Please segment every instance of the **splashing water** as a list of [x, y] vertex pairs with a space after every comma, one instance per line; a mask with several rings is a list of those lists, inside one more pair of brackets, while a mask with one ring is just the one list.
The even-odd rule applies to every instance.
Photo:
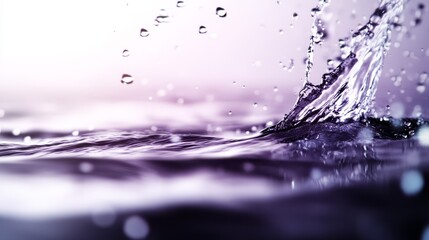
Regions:
[[[310, 83], [309, 82], [309, 79], [310, 73], [314, 63], [313, 64], [314, 46], [316, 44], [320, 44], [322, 41], [323, 36], [323, 32], [321, 31], [320, 30], [321, 26], [320, 25], [321, 20], [318, 17], [319, 15], [328, 4], [330, 2], [327, 0], [320, 0], [319, 5], [315, 8], [312, 9], [311, 14], [314, 19], [311, 29], [312, 34], [310, 38], [310, 43], [307, 51], [306, 66], [305, 76], [306, 84]], [[298, 16], [294, 14], [294, 17]]]
[[[313, 63], [314, 43], [321, 41], [322, 36], [318, 30], [317, 24], [319, 22], [316, 17], [312, 29], [312, 35], [310, 43], [306, 65], [306, 81], [302, 90], [300, 91], [298, 100], [292, 110], [287, 114], [283, 120], [274, 126], [264, 130], [264, 132], [274, 132], [288, 129], [305, 122], [314, 123], [328, 121], [344, 122], [348, 120], [357, 120], [367, 117], [371, 111], [378, 82], [382, 69], [384, 57], [390, 45], [391, 31], [392, 27], [399, 22], [399, 16], [402, 12], [404, 3], [403, 0], [384, 0], [371, 16], [369, 22], [357, 31], [353, 33], [346, 48], [342, 47], [345, 58], [336, 68], [322, 76], [322, 83], [319, 85], [315, 85], [309, 82], [308, 79]], [[319, 13], [328, 2], [322, 0], [320, 5], [317, 9], [315, 16]]]
[[[0, 231], [4, 239], [42, 239], [47, 236], [69, 239], [99, 238], [104, 239], [176, 239], [211, 238], [221, 233], [229, 239], [249, 239], [249, 234], [255, 239], [294, 239], [299, 238], [354, 239], [356, 234], [365, 239], [408, 239], [411, 224], [428, 235], [427, 185], [429, 146], [429, 128], [422, 118], [415, 119], [371, 118], [372, 105], [386, 52], [389, 48], [391, 29], [399, 24], [399, 18], [404, 6], [404, 0], [383, 0], [365, 25], [342, 42], [339, 64], [324, 74], [319, 85], [312, 84], [310, 80], [315, 45], [323, 43], [326, 34], [321, 16], [330, 1], [322, 0], [311, 12], [313, 23], [306, 61], [305, 84], [294, 107], [281, 122], [274, 125], [271, 118], [262, 116], [252, 121], [248, 120], [242, 104], [221, 113], [201, 115], [205, 109], [222, 109], [222, 103], [211, 102], [187, 104], [187, 98], [178, 99], [177, 104], [131, 102], [124, 105], [109, 104], [108, 108], [98, 105], [84, 104], [77, 109], [62, 109], [61, 114], [34, 115], [29, 123], [28, 116], [35, 109], [0, 109], [1, 128], [0, 133]], [[138, 74], [123, 74], [120, 80], [129, 89], [137, 84]], [[170, 17], [163, 9], [155, 20], [155, 25], [168, 24]], [[86, 124], [90, 122], [99, 127], [76, 128], [66, 124], [80, 120]], [[422, 92], [428, 77], [426, 71], [419, 76], [418, 92]], [[228, 19], [225, 8], [217, 7], [215, 17]], [[253, 110], [263, 109], [265, 103], [253, 100], [249, 107]], [[295, 65], [294, 59], [286, 63], [280, 62], [281, 68], [291, 71]], [[188, 9], [188, 1], [177, 1], [176, 8]], [[163, 109], [164, 114], [150, 118], [153, 109]], [[17, 124], [33, 124], [33, 129], [13, 127]], [[406, 214], [393, 214], [391, 209], [407, 209]], [[158, 97], [167, 97], [169, 91], [162, 89], [158, 91]], [[149, 37], [149, 31], [141, 27], [140, 37]], [[199, 34], [208, 33], [205, 26], [197, 25]], [[78, 226], [81, 231], [67, 231], [69, 226]], [[278, 94], [282, 88], [274, 85], [271, 91]], [[130, 53], [126, 48], [121, 57], [128, 57]], [[247, 85], [233, 81], [241, 89]], [[298, 14], [293, 12], [292, 18], [296, 21]], [[388, 109], [396, 108], [394, 103]]]

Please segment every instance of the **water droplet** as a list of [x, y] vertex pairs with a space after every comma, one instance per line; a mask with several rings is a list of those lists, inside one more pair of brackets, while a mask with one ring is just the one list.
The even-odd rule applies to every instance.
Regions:
[[176, 5], [178, 8], [184, 7], [185, 5], [184, 1], [178, 1]]
[[402, 77], [400, 76], [392, 76], [391, 78], [392, 82], [393, 80], [394, 86], [398, 87], [401, 86], [402, 82]]
[[134, 80], [134, 79], [131, 75], [127, 74], [123, 74], [121, 79], [121, 83], [126, 84], [132, 84]]
[[206, 34], [207, 32], [207, 28], [204, 26], [200, 26], [199, 29], [199, 33], [202, 34]]
[[292, 17], [294, 18], [292, 19], [296, 19], [294, 20], [298, 19], [298, 14], [297, 13], [293, 13]]
[[279, 34], [282, 35], [284, 34], [284, 30], [283, 29], [279, 29]]
[[372, 15], [370, 18], [370, 22], [375, 24], [379, 24], [381, 20], [381, 16], [377, 15]]
[[218, 16], [223, 18], [227, 16], [227, 13], [225, 9], [221, 7], [217, 7], [216, 10], [216, 15], [218, 15]]
[[278, 87], [276, 85], [273, 89], [274, 92], [278, 92]]
[[144, 238], [148, 235], [149, 231], [149, 226], [147, 222], [142, 218], [138, 216], [132, 216], [128, 218], [127, 218], [124, 224], [124, 228], [123, 229], [126, 236], [132, 239], [140, 239]]
[[258, 107], [258, 103], [256, 101], [253, 105], [253, 107], [256, 107], [254, 108]]
[[21, 134], [21, 130], [19, 129], [13, 129], [12, 131], [12, 135], [17, 136], [19, 136]]
[[230, 111], [229, 110], [228, 115], [232, 115], [232, 111]]
[[79, 131], [76, 130], [72, 132], [72, 136], [79, 136]]
[[314, 17], [315, 16], [321, 11], [319, 7], [314, 7], [316, 8], [311, 9], [311, 16]]
[[287, 65], [280, 61], [279, 63], [283, 70], [288, 70], [286, 71], [291, 72], [294, 68], [295, 64], [294, 63], [294, 59], [290, 59], [288, 65]]
[[402, 190], [404, 194], [409, 195], [415, 195], [419, 193], [423, 188], [424, 184], [424, 180], [422, 174], [418, 171], [414, 170], [410, 170], [403, 173], [401, 178], [400, 185]]
[[173, 143], [177, 143], [181, 141], [181, 137], [177, 135], [171, 135], [170, 137], [170, 141]]
[[155, 26], [159, 26], [162, 23], [167, 23], [169, 19], [169, 15], [166, 13], [165, 9], [161, 9], [161, 13], [155, 18], [155, 22], [154, 24]]
[[26, 138], [25, 136], [23, 140], [25, 144], [27, 144], [31, 143], [32, 139], [31, 136], [26, 136]]
[[122, 56], [124, 57], [128, 57], [130, 54], [129, 50], [125, 49], [124, 51], [123, 49]]
[[148, 37], [149, 35], [149, 34], [148, 30], [147, 30], [143, 28], [140, 30], [140, 36], [143, 37]]
[[418, 84], [416, 88], [417, 92], [422, 93], [424, 93], [426, 89], [426, 86], [423, 84]]
[[420, 145], [425, 146], [429, 146], [429, 127], [422, 127], [418, 130], [417, 134], [417, 138], [420, 144]]
[[92, 172], [94, 168], [93, 164], [92, 164], [88, 162], [83, 162], [79, 164], [79, 171], [83, 173], [88, 173]]

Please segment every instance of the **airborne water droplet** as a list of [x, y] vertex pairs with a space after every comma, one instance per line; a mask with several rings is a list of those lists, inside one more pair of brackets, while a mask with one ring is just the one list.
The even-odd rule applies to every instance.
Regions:
[[130, 55], [129, 50], [125, 49], [124, 51], [123, 49], [122, 56], [124, 57], [128, 57]]
[[317, 14], [321, 11], [319, 7], [314, 7], [316, 8], [311, 9], [311, 16], [313, 17], [317, 15], [315, 14]]
[[149, 35], [149, 34], [148, 30], [147, 30], [143, 28], [140, 30], [140, 36], [143, 37], [148, 37]]
[[134, 80], [132, 76], [128, 74], [123, 74], [121, 79], [121, 83], [126, 84], [132, 84]]
[[297, 13], [293, 13], [293, 19], [296, 19], [294, 20], [298, 19], [298, 14]]
[[204, 34], [207, 33], [207, 28], [204, 26], [200, 26], [199, 28], [199, 32], [200, 34]]
[[223, 18], [227, 16], [227, 13], [225, 9], [220, 7], [217, 7], [216, 10], [216, 15], [218, 15], [218, 16]]
[[185, 6], [184, 1], [178, 1], [176, 5], [178, 8], [184, 7]]

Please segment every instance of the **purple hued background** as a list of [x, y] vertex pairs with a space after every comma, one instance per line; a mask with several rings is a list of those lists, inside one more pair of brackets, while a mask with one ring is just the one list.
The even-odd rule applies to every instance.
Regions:
[[[242, 111], [254, 115], [270, 114], [279, 118], [290, 109], [303, 82], [306, 51], [309, 41], [311, 22], [310, 9], [317, 5], [317, 1], [283, 0], [216, 1], [206, 0], [187, 0], [182, 8], [176, 6], [177, 1], [140, 0], [122, 0], [110, 1], [0, 0], [0, 109], [23, 106], [28, 109], [36, 109], [40, 106], [64, 106], [101, 103], [108, 109], [110, 103], [127, 102], [166, 102], [188, 106], [201, 102], [220, 102], [224, 111]], [[406, 7], [404, 25], [409, 31], [401, 41], [397, 40], [397, 32], [393, 36], [392, 46], [388, 54], [378, 91], [376, 106], [381, 114], [386, 105], [405, 106], [405, 116], [413, 116], [418, 104], [425, 117], [429, 116], [429, 89], [420, 94], [416, 89], [420, 73], [429, 70], [429, 23], [427, 17], [428, 5], [423, 12], [422, 23], [417, 26], [413, 25], [418, 4], [425, 1], [410, 0]], [[379, 2], [371, 0], [347, 1], [332, 0], [322, 17], [327, 21], [329, 36], [322, 47], [317, 46], [315, 53], [315, 66], [311, 74], [311, 82], [317, 82], [326, 69], [326, 60], [338, 56], [337, 38], [345, 37], [360, 24], [364, 24]], [[154, 26], [154, 18], [163, 12], [170, 16], [167, 22]], [[134, 76], [134, 83], [129, 85], [121, 84], [121, 76], [125, 73]], [[223, 7], [228, 13], [224, 19], [216, 15], [216, 7]], [[164, 111], [162, 107], [154, 107], [146, 114], [159, 114]], [[139, 32], [142, 27], [149, 31], [149, 37], [140, 37]], [[294, 63], [293, 70], [285, 70], [280, 62], [288, 66], [292, 58]], [[401, 76], [401, 86], [396, 86], [391, 76]], [[207, 34], [199, 34], [198, 30], [201, 25], [207, 27]], [[124, 49], [131, 51], [128, 57], [121, 56]], [[193, 109], [192, 105], [179, 114], [185, 114]], [[202, 115], [211, 109], [202, 109]], [[297, 13], [299, 17], [293, 19], [293, 13]]]

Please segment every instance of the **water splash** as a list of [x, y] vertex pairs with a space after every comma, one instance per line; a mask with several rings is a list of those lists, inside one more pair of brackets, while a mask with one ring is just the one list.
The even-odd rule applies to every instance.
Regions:
[[[319, 18], [318, 17], [323, 10], [328, 4], [330, 0], [319, 0], [319, 5], [311, 10], [311, 15], [314, 19], [311, 29], [312, 34], [310, 38], [310, 43], [307, 52], [306, 64], [306, 68], [305, 75], [306, 83], [309, 83], [309, 78], [311, 70], [314, 64], [313, 61], [314, 49], [314, 45], [316, 44], [320, 44], [322, 41], [323, 35], [323, 31], [321, 31], [321, 19]], [[295, 18], [295, 13], [294, 16]]]
[[[190, 229], [190, 233], [195, 235], [195, 229], [214, 229], [214, 237], [224, 225], [215, 224], [227, 222], [239, 212], [240, 219], [255, 219], [255, 224], [227, 226], [227, 238], [239, 239], [244, 225], [249, 230], [263, 222], [270, 223], [266, 234], [253, 235], [262, 238], [345, 238], [342, 229], [355, 235], [356, 219], [344, 220], [357, 210], [365, 212], [363, 220], [373, 226], [393, 229], [396, 235], [401, 224], [392, 226], [391, 222], [400, 223], [408, 216], [407, 223], [423, 222], [427, 208], [425, 191], [429, 150], [429, 127], [421, 127], [421, 119], [367, 118], [367, 124], [357, 121], [335, 123], [329, 120], [353, 119], [346, 116], [359, 116], [358, 112], [367, 113], [362, 105], [352, 105], [373, 97], [384, 54], [388, 47], [390, 22], [401, 9], [400, 1], [384, 1], [375, 17], [352, 37], [342, 41], [342, 56], [339, 65], [334, 63], [320, 85], [306, 84], [294, 109], [286, 118], [283, 124], [273, 128], [291, 130], [268, 135], [254, 134], [263, 126], [273, 129], [270, 117], [253, 121], [247, 119], [250, 110], [266, 110], [265, 102], [254, 102], [253, 107], [245, 101], [226, 112], [201, 114], [206, 109], [224, 109], [224, 103], [208, 101], [200, 105], [184, 96], [170, 103], [135, 103], [99, 105], [79, 104], [76, 111], [64, 107], [62, 114], [37, 114], [32, 104], [22, 111], [10, 108], [0, 109], [2, 128], [0, 132], [0, 181], [0, 213], [3, 225], [0, 229], [2, 236], [11, 236], [15, 239], [29, 239], [29, 235], [52, 236], [52, 229], [66, 229], [70, 226], [81, 226], [87, 222], [101, 228], [110, 227], [100, 239], [110, 239], [115, 234], [116, 238], [155, 238], [173, 228], [173, 234], [165, 238], [190, 238], [175, 234], [174, 229]], [[72, 233], [84, 236], [70, 235], [71, 231], [66, 231], [58, 238], [81, 239], [92, 234], [93, 225]], [[195, 206], [199, 215], [181, 214], [180, 206]], [[322, 235], [328, 232], [337, 233], [331, 226], [343, 225], [345, 221], [351, 224], [340, 229], [338, 235]], [[408, 215], [391, 215], [391, 208], [407, 209]], [[393, 102], [389, 108], [393, 117], [402, 106]], [[129, 85], [134, 81], [132, 75], [124, 74], [122, 82]], [[371, 235], [359, 235], [363, 238], [374, 238], [373, 231], [364, 225], [362, 229]], [[24, 219], [31, 231], [23, 230], [16, 219]], [[33, 129], [22, 128], [16, 123], [27, 123], [27, 117], [31, 122]], [[325, 224], [315, 220], [327, 217], [339, 220]], [[167, 114], [150, 118], [155, 109], [161, 109]], [[170, 93], [160, 88], [155, 95], [166, 98]], [[162, 215], [175, 225], [170, 227], [158, 219]], [[72, 224], [59, 225], [65, 219], [78, 219]], [[77, 121], [97, 127], [75, 127]], [[427, 82], [427, 73], [422, 73], [420, 80], [423, 85]], [[317, 35], [323, 24], [315, 18]], [[388, 201], [389, 205], [384, 208], [373, 203]], [[251, 85], [234, 82], [237, 86], [252, 89]], [[415, 139], [407, 139], [413, 131], [418, 131]], [[415, 170], [398, 173], [411, 165]], [[208, 215], [210, 220], [206, 226], [201, 224]], [[416, 115], [421, 115], [421, 106], [415, 108]], [[144, 211], [144, 217], [134, 215], [138, 211]], [[279, 92], [278, 86], [273, 86], [272, 92]], [[356, 200], [356, 196], [363, 196], [365, 201]], [[187, 218], [192, 223], [182, 227]], [[293, 68], [295, 60], [291, 59], [289, 67]], [[384, 138], [401, 140], [385, 142]], [[212, 217], [214, 213], [222, 215], [217, 219]], [[314, 45], [319, 43], [317, 37], [312, 40]], [[402, 194], [413, 196], [408, 201]], [[412, 208], [404, 208], [407, 200]], [[295, 222], [299, 213], [302, 221]], [[406, 236], [410, 236], [409, 229], [405, 228]], [[315, 16], [321, 11], [313, 8]], [[6, 224], [10, 219], [14, 228]], [[285, 228], [285, 223], [290, 225], [295, 227]], [[39, 218], [47, 225], [40, 225]], [[274, 235], [277, 231], [286, 235]], [[327, 207], [320, 202], [329, 202]]]
[[[303, 88], [300, 92], [297, 102], [289, 114], [286, 115], [284, 119], [277, 124], [262, 131], [267, 133], [290, 129], [302, 123], [314, 123], [327, 121], [342, 122], [349, 120], [357, 120], [368, 117], [371, 112], [377, 85], [381, 72], [385, 55], [390, 46], [391, 30], [394, 26], [399, 24], [399, 15], [403, 12], [404, 0], [383, 0], [375, 11], [371, 16], [369, 22], [352, 34], [348, 40], [348, 44], [341, 48], [344, 58], [340, 64], [331, 71], [322, 76], [322, 83], [318, 85], [314, 85], [308, 81], [309, 73], [312, 66], [312, 57], [317, 39], [314, 35], [318, 28], [313, 26], [313, 31], [308, 52], [306, 75], [307, 80]], [[313, 15], [316, 16], [325, 5], [326, 1], [321, 1], [317, 12]], [[315, 18], [315, 24], [317, 24], [317, 18]]]

